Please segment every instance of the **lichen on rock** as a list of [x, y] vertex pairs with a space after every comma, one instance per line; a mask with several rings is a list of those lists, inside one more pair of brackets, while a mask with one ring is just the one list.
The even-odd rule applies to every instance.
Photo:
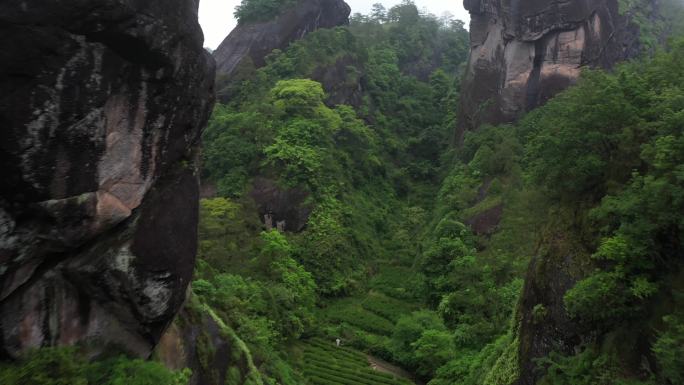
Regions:
[[149, 355], [160, 336], [182, 305], [195, 260], [198, 189], [197, 167], [181, 167], [196, 162], [199, 138], [213, 104], [214, 62], [202, 48], [203, 36], [197, 20], [197, 0], [173, 0], [162, 3], [143, 1], [23, 1], [13, 0], [0, 3], [0, 43], [5, 59], [0, 62], [0, 125], [4, 133], [0, 149], [2, 184], [0, 188], [0, 356], [15, 357], [26, 349], [51, 345], [82, 343], [96, 355], [110, 345], [142, 357]]

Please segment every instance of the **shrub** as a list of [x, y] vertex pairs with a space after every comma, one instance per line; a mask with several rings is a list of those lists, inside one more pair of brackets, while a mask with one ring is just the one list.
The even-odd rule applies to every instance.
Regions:
[[580, 281], [571, 289], [567, 291], [564, 297], [565, 306], [568, 312], [571, 316], [579, 318], [587, 322], [605, 322], [618, 319], [629, 312], [628, 302], [629, 298], [626, 294], [624, 286], [621, 280], [622, 277], [617, 273], [598, 271], [588, 277]]
[[242, 0], [241, 4], [236, 7], [234, 14], [235, 18], [241, 23], [269, 20], [277, 16], [285, 9], [297, 3], [297, 0]]
[[187, 385], [191, 373], [189, 369], [176, 372], [170, 371], [160, 363], [138, 359], [132, 359], [122, 356], [94, 362], [90, 362], [73, 347], [51, 347], [31, 351], [26, 354], [15, 364], [7, 364], [0, 366], [0, 383], [4, 385], [147, 385], [151, 384], [168, 385]]
[[664, 318], [667, 329], [659, 334], [657, 339], [652, 348], [657, 360], [660, 370], [662, 378], [672, 384], [679, 384], [684, 383], [684, 367], [682, 364], [682, 357], [684, 357], [684, 318], [680, 315], [671, 315]]

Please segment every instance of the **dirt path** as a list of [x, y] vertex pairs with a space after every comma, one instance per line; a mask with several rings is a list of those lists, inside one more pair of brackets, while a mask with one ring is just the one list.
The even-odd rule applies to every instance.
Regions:
[[397, 366], [375, 357], [367, 355], [368, 362], [372, 369], [381, 372], [390, 374], [396, 377], [405, 379], [417, 385], [425, 385], [424, 383], [416, 379], [412, 374], [405, 370]]

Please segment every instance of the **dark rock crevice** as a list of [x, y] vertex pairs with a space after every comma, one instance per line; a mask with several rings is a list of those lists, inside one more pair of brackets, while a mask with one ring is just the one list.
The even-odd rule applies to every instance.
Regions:
[[[641, 51], [638, 29], [628, 15], [619, 14], [618, 0], [538, 0], [523, 2], [512, 0], [468, 0], [463, 3], [471, 14], [471, 53], [464, 81], [461, 103], [459, 111], [460, 117], [456, 137], [461, 139], [465, 131], [477, 129], [481, 124], [496, 124], [514, 122], [526, 112], [542, 104], [577, 80], [583, 67], [611, 68], [617, 62], [637, 56]], [[644, 6], [657, 10], [657, 2], [653, 0], [644, 0]], [[502, 81], [492, 88], [487, 81], [492, 76]]]

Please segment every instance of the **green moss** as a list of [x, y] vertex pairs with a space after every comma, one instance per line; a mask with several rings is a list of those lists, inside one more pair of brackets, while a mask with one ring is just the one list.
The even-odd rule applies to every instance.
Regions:
[[234, 363], [245, 362], [246, 366], [243, 373], [244, 384], [263, 385], [264, 383], [262, 375], [254, 363], [252, 356], [248, 347], [236, 334], [234, 330], [225, 324], [221, 318], [217, 316], [213, 310], [207, 306], [205, 306], [205, 310], [210, 317], [218, 324], [221, 336], [227, 340], [227, 342], [231, 348], [231, 357]]
[[212, 383], [218, 383], [219, 374], [217, 369], [213, 365], [216, 358], [216, 349], [213, 345], [211, 338], [206, 330], [201, 330], [196, 342], [196, 353], [201, 367], [206, 375], [207, 375], [212, 379]]
[[235, 366], [230, 366], [227, 371], [226, 376], [225, 385], [241, 385], [242, 383], [242, 377], [239, 369]]
[[494, 365], [484, 378], [483, 385], [509, 385], [515, 383], [519, 376], [519, 360], [518, 356], [519, 346], [518, 339], [517, 337], [509, 341], [500, 357], [496, 361]]

